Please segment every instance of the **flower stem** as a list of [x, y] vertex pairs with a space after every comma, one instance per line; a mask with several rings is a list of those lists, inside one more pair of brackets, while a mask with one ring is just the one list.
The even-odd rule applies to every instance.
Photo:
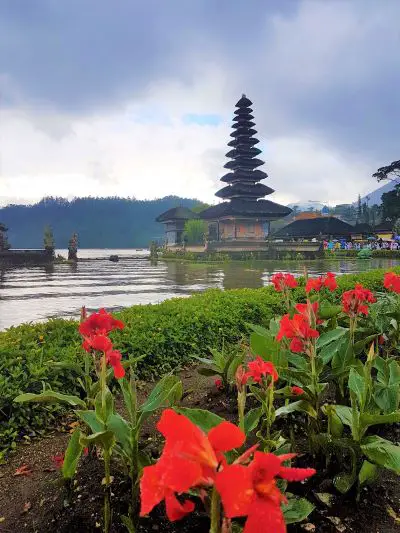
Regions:
[[212, 491], [211, 499], [210, 522], [210, 533], [220, 533], [220, 498], [215, 486]]

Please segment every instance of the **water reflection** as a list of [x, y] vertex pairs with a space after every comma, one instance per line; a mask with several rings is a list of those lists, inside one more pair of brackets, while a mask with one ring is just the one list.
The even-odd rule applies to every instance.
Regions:
[[211, 287], [223, 289], [242, 288], [258, 288], [270, 283], [271, 276], [277, 271], [290, 272], [296, 275], [303, 275], [305, 265], [310, 275], [318, 275], [329, 270], [338, 274], [368, 270], [372, 268], [389, 268], [400, 264], [400, 260], [377, 259], [369, 260], [320, 260], [312, 262], [276, 261], [262, 261], [251, 263], [191, 264], [184, 262], [151, 261], [144, 257], [132, 257], [132, 251], [112, 251], [120, 256], [120, 260], [117, 264], [109, 261], [110, 251], [92, 250], [92, 257], [100, 258], [103, 253], [103, 259], [72, 264], [58, 264], [39, 267], [4, 269], [0, 269], [0, 329], [28, 321], [35, 321], [57, 316], [79, 316], [79, 310], [82, 305], [86, 305], [89, 311], [104, 306], [112, 310], [131, 305], [154, 303], [176, 296], [186, 296]]

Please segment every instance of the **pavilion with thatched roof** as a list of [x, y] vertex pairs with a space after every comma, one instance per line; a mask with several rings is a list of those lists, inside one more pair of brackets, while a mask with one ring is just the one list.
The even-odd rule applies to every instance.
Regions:
[[335, 217], [329, 217], [325, 216], [323, 217], [297, 220], [280, 229], [280, 230], [273, 234], [273, 239], [294, 240], [310, 240], [314, 239], [319, 240], [328, 239], [347, 239], [351, 237], [354, 227], [347, 223]]

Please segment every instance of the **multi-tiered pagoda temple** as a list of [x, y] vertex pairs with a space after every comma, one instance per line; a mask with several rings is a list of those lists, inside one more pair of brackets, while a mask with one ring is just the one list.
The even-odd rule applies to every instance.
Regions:
[[255, 146], [260, 142], [254, 135], [256, 134], [254, 118], [251, 107], [252, 103], [244, 94], [236, 105], [236, 109], [234, 113], [232, 139], [228, 144], [231, 149], [226, 155], [231, 160], [223, 166], [230, 171], [222, 177], [221, 181], [226, 185], [215, 194], [226, 201], [207, 209], [200, 214], [201, 218], [208, 221], [208, 242], [209, 248], [256, 250], [264, 247], [266, 238], [269, 233], [270, 221], [282, 218], [291, 213], [291, 209], [262, 198], [274, 192], [274, 190], [261, 182], [268, 175], [258, 168], [265, 163], [257, 157], [262, 151]]

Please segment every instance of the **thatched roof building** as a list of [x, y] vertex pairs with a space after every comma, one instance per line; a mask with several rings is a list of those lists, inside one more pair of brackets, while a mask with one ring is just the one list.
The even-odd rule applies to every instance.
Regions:
[[332, 239], [347, 238], [351, 236], [353, 230], [353, 226], [334, 217], [324, 217], [309, 219], [297, 220], [277, 231], [273, 236], [274, 239], [287, 239], [291, 240], [296, 239]]

